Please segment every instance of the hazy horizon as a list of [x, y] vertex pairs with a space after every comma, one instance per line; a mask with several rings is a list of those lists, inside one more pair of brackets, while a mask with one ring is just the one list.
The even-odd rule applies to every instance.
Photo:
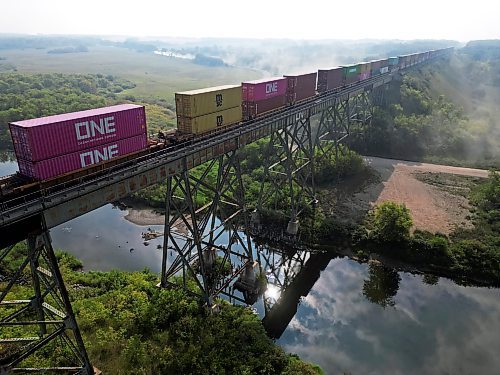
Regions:
[[462, 42], [485, 39], [500, 39], [500, 24], [498, 20], [500, 4], [486, 0], [478, 0], [471, 6], [466, 3], [453, 3], [422, 0], [415, 4], [405, 4], [404, 9], [399, 1], [388, 0], [379, 6], [371, 1], [359, 0], [354, 7], [351, 3], [334, 4], [318, 0], [311, 0], [300, 6], [281, 1], [269, 2], [262, 0], [254, 0], [248, 5], [225, 0], [214, 2], [198, 1], [170, 4], [158, 3], [151, 0], [143, 0], [139, 5], [129, 0], [101, 2], [96, 0], [78, 1], [47, 0], [43, 2], [35, 0], [27, 0], [20, 2], [4, 4], [0, 16], [0, 33], [11, 34], [99, 36], [159, 38], [215, 38], [313, 40], [452, 40]]

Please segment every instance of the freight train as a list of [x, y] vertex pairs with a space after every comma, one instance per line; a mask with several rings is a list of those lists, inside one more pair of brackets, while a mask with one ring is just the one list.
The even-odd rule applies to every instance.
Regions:
[[0, 198], [46, 187], [92, 175], [115, 165], [127, 162], [167, 147], [180, 147], [184, 144], [222, 132], [238, 124], [243, 127], [246, 122], [313, 98], [324, 93], [334, 92], [369, 78], [404, 69], [448, 52], [448, 48], [325, 69], [314, 72], [244, 82], [240, 85], [228, 85], [176, 93], [175, 98], [178, 129], [159, 133], [155, 140], [148, 139], [144, 105], [126, 104], [9, 123], [9, 127], [20, 171], [14, 176], [0, 177]]

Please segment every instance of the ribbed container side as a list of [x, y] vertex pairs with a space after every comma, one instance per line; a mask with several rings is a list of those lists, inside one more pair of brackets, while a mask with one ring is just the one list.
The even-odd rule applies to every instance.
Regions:
[[371, 68], [371, 63], [369, 62], [363, 62], [358, 64], [360, 70], [360, 74], [361, 73], [369, 72]]
[[268, 99], [257, 101], [243, 101], [242, 106], [243, 120], [249, 120], [257, 117], [275, 109], [282, 107], [286, 105], [286, 95], [281, 95], [283, 96], [273, 97]]
[[144, 106], [130, 105], [120, 105], [87, 111], [72, 113], [10, 123], [9, 126], [17, 158], [35, 162], [61, 155], [68, 154], [138, 135], [147, 134], [145, 110]]
[[147, 146], [147, 136], [145, 133], [133, 137], [121, 139], [116, 141], [71, 153], [35, 162], [22, 159], [18, 159], [20, 173], [26, 176], [39, 180], [45, 180], [68, 173], [73, 172], [80, 169], [135, 152], [145, 149]]
[[359, 81], [364, 80], [370, 78], [370, 71], [366, 71], [368, 72], [363, 72], [359, 74], [358, 79]]
[[336, 67], [331, 69], [320, 69], [318, 72], [318, 92], [323, 92], [331, 90], [342, 87], [343, 83], [343, 67]]
[[211, 131], [217, 128], [237, 123], [241, 121], [242, 117], [242, 110], [240, 105], [238, 106], [221, 111], [208, 114], [196, 117], [189, 117], [177, 116], [177, 127], [180, 132], [190, 134], [200, 134]]
[[389, 65], [398, 65], [399, 59], [398, 57], [391, 57], [387, 60], [389, 60]]
[[293, 104], [298, 101], [311, 97], [315, 96], [316, 90], [317, 72], [312, 72], [314, 73], [310, 73], [295, 75], [287, 75], [283, 76], [287, 79], [287, 92], [286, 90], [287, 103]]
[[344, 78], [352, 77], [357, 78], [360, 72], [360, 68], [359, 64], [355, 65], [351, 65], [345, 66], [343, 68]]
[[242, 85], [242, 101], [248, 101], [252, 102], [264, 100], [276, 97], [286, 96], [287, 83], [287, 79], [283, 77], [278, 78], [265, 79], [253, 81], [243, 82]]
[[381, 68], [384, 67], [390, 66], [389, 65], [389, 59], [388, 58], [380, 60], [381, 62]]
[[382, 60], [375, 60], [371, 62], [371, 69], [372, 71], [376, 71], [378, 68], [379, 70], [382, 65]]
[[177, 93], [175, 94], [176, 110], [177, 116], [190, 117], [196, 117], [215, 112], [221, 111], [241, 105], [242, 97], [241, 85], [226, 85], [195, 90]]
[[359, 64], [357, 65], [351, 65], [343, 67], [343, 82], [346, 86], [350, 84], [358, 81], [360, 72], [360, 68]]

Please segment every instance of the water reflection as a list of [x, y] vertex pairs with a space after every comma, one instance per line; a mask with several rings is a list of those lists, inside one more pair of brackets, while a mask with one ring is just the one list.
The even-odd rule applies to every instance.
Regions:
[[18, 171], [18, 166], [15, 157], [14, 153], [4, 151], [0, 151], [0, 177], [13, 174], [17, 171]]
[[369, 302], [375, 303], [383, 307], [393, 306], [395, 305], [394, 298], [398, 291], [401, 278], [395, 270], [376, 263], [370, 263], [368, 267], [368, 278], [363, 281], [363, 294]]
[[497, 349], [500, 345], [500, 293], [498, 289], [485, 289], [459, 286], [448, 280], [442, 279], [438, 285], [429, 285], [423, 282], [421, 277], [403, 273], [397, 276], [380, 268], [356, 263], [346, 259], [333, 259], [298, 307], [297, 312], [278, 342], [288, 351], [296, 353], [305, 359], [319, 364], [329, 373], [351, 372], [357, 374], [401, 374], [470, 373], [495, 374], [500, 365]]

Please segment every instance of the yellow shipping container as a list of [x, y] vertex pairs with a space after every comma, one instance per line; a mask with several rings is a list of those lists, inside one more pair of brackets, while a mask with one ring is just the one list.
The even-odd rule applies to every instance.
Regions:
[[190, 117], [196, 117], [216, 112], [221, 111], [241, 105], [242, 100], [241, 85], [226, 85], [183, 92], [175, 93], [176, 110], [177, 116]]
[[216, 129], [216, 128], [225, 126], [240, 122], [242, 119], [242, 113], [241, 106], [235, 106], [237, 107], [230, 108], [223, 111], [216, 112], [196, 117], [191, 117], [177, 116], [177, 126], [178, 130], [184, 133], [197, 134], [201, 134]]

